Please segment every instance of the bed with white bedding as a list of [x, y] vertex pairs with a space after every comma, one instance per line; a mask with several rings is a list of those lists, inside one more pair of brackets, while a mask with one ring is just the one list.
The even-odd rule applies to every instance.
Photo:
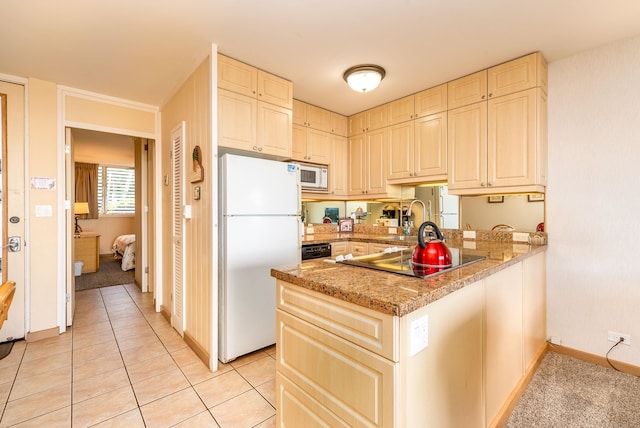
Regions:
[[121, 265], [122, 271], [130, 270], [135, 268], [135, 234], [129, 234], [127, 235], [121, 235], [116, 238], [113, 243], [112, 250], [114, 253], [114, 258], [122, 260]]

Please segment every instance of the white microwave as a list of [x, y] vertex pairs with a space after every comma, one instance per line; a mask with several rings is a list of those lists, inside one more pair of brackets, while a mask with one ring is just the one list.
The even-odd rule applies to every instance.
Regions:
[[301, 189], [311, 191], [328, 191], [328, 167], [325, 165], [321, 165], [305, 164], [299, 163]]

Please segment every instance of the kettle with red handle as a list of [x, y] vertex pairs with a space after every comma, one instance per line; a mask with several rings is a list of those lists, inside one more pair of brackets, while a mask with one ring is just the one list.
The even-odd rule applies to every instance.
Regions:
[[[435, 223], [427, 221], [420, 226], [418, 233], [418, 244], [413, 251], [412, 260], [412, 268], [416, 276], [424, 276], [439, 272], [452, 267], [452, 259], [451, 252], [445, 244], [443, 235]], [[425, 242], [424, 233], [426, 227], [431, 227], [436, 236], [436, 239], [431, 239]]]

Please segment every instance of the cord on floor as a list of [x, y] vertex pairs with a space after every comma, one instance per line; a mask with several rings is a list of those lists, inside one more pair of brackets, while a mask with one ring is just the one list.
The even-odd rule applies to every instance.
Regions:
[[615, 367], [611, 362], [608, 357], [610, 352], [617, 346], [621, 343], [624, 342], [624, 338], [622, 337], [620, 337], [618, 342], [613, 345], [608, 351], [606, 354], [606, 359], [610, 366], [615, 370], [619, 372], [623, 372], [622, 371]]

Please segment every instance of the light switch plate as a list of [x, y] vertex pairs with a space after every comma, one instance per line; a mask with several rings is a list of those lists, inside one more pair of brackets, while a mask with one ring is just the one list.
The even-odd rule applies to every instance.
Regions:
[[463, 230], [463, 239], [476, 239], [476, 231]]
[[513, 232], [512, 237], [513, 241], [516, 242], [529, 242], [529, 233], [525, 232]]
[[428, 314], [415, 320], [410, 323], [410, 356], [415, 355], [422, 350], [428, 347]]
[[50, 205], [36, 205], [35, 208], [35, 217], [51, 217], [52, 215], [52, 206]]

